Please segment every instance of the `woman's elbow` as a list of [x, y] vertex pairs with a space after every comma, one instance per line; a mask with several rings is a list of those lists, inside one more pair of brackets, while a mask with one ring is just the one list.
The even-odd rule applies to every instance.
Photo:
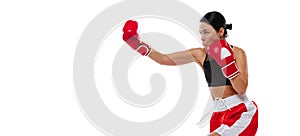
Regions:
[[172, 66], [176, 65], [176, 64], [171, 58], [166, 55], [162, 55], [164, 56], [160, 56], [162, 57], [156, 61], [157, 63], [161, 65]]
[[235, 89], [238, 94], [241, 95], [245, 94], [246, 93], [247, 87], [249, 85], [246, 84], [244, 85], [239, 87]]
[[240, 95], [244, 95], [246, 92], [246, 90], [240, 90], [236, 92]]

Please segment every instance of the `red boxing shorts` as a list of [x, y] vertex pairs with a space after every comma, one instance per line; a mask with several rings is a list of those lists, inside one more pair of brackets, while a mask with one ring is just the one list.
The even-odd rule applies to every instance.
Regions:
[[210, 132], [215, 132], [223, 136], [255, 136], [258, 126], [258, 113], [257, 106], [255, 102], [249, 101], [246, 95], [241, 96], [237, 94], [226, 98], [224, 99], [218, 99], [214, 100], [215, 110], [212, 115], [210, 122]]

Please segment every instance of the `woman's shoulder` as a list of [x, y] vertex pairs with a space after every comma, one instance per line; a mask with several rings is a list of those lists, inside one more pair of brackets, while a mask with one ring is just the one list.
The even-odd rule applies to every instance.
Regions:
[[203, 48], [191, 48], [193, 49], [189, 49], [189, 52], [194, 56], [199, 58], [200, 57], [205, 56], [206, 52], [207, 51]]
[[206, 56], [206, 52], [205, 48], [191, 48], [193, 49], [189, 49], [189, 51], [194, 58], [194, 61], [200, 65], [202, 67], [203, 67], [203, 63]]
[[188, 50], [191, 52], [202, 53], [206, 53], [205, 49], [200, 47], [198, 48], [192, 48]]
[[246, 54], [244, 50], [245, 49], [243, 49], [240, 47], [234, 45], [233, 47], [233, 51], [236, 57], [237, 56], [246, 56]]

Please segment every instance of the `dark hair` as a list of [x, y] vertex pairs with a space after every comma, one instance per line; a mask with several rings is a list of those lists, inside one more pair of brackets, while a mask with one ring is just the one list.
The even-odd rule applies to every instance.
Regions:
[[224, 16], [220, 13], [216, 11], [212, 11], [207, 13], [201, 18], [200, 22], [204, 22], [211, 25], [217, 32], [223, 27], [225, 29], [224, 32], [224, 37], [227, 37], [227, 29], [231, 30], [232, 28], [232, 24], [226, 24], [226, 21]]

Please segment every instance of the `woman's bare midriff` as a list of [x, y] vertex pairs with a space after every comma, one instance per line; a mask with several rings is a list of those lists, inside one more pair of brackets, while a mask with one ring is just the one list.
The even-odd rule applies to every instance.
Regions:
[[221, 98], [223, 99], [233, 95], [237, 94], [233, 87], [228, 85], [227, 86], [211, 87], [209, 87], [209, 89], [214, 100], [216, 99], [214, 98]]

